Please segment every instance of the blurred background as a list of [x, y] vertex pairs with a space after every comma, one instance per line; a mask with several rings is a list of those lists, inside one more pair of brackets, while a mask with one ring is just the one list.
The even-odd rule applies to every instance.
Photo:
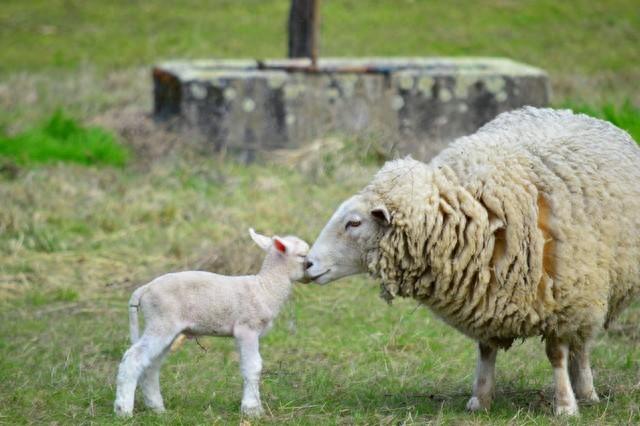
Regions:
[[[339, 202], [362, 187], [390, 155], [377, 137], [353, 138], [328, 135], [300, 150], [276, 153], [266, 162], [246, 165], [223, 153], [214, 153], [198, 135], [178, 131], [154, 120], [151, 69], [157, 63], [173, 59], [278, 58], [287, 56], [287, 21], [291, 4], [288, 0], [135, 1], [3, 0], [0, 4], [0, 424], [117, 424], [112, 412], [115, 370], [127, 343], [127, 299], [132, 289], [170, 270], [203, 269], [232, 274], [253, 273], [261, 262], [260, 250], [252, 245], [246, 231], [249, 225], [264, 233], [297, 234], [311, 243]], [[525, 342], [498, 359], [499, 388], [493, 412], [469, 416], [463, 411], [471, 386], [475, 345], [408, 300], [389, 307], [378, 298], [378, 283], [366, 277], [356, 277], [325, 287], [299, 286], [272, 333], [264, 339], [266, 423], [379, 424], [405, 423], [554, 424], [551, 414], [550, 372], [539, 342]], [[518, 0], [448, 1], [420, 0], [327, 0], [321, 2], [319, 56], [499, 56], [546, 69], [552, 88], [551, 106], [567, 107], [612, 121], [640, 141], [640, 8], [637, 0], [586, 1]], [[137, 419], [143, 423], [239, 423], [240, 382], [233, 344], [225, 340], [202, 339], [208, 353], [191, 343], [171, 357], [163, 372], [163, 389], [169, 412], [162, 418], [140, 409]], [[639, 423], [640, 308], [636, 305], [599, 341], [593, 356], [602, 403], [582, 409], [582, 421], [600, 423]]]

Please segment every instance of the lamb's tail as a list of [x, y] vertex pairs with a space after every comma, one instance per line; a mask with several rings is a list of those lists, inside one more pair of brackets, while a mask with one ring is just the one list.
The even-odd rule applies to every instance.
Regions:
[[139, 338], [139, 329], [138, 312], [140, 304], [140, 300], [143, 294], [146, 289], [146, 285], [143, 285], [135, 290], [132, 294], [129, 301], [129, 322], [130, 338], [132, 344], [137, 342]]

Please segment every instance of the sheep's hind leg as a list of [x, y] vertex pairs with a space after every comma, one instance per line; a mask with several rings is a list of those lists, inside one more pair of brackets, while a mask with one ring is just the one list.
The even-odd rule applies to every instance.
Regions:
[[569, 373], [572, 386], [578, 399], [591, 402], [600, 402], [593, 384], [593, 377], [590, 362], [589, 345], [585, 344], [580, 346], [571, 346], [571, 350], [569, 364]]
[[241, 412], [246, 415], [254, 417], [262, 415], [263, 411], [260, 399], [259, 387], [260, 377], [262, 366], [262, 360], [259, 351], [259, 333], [246, 327], [237, 327], [234, 331], [234, 335], [240, 356], [241, 370], [244, 382], [243, 387], [243, 395], [241, 405]]
[[117, 383], [116, 396], [114, 404], [114, 410], [117, 415], [122, 416], [131, 416], [133, 411], [135, 392], [136, 387], [141, 375], [151, 364], [154, 359], [171, 343], [171, 339], [145, 335], [142, 338], [132, 345], [125, 353], [119, 367], [117, 378]]
[[153, 360], [149, 366], [143, 373], [140, 382], [143, 394], [145, 405], [149, 408], [158, 413], [161, 413], [165, 411], [163, 400], [160, 389], [160, 384], [159, 379], [161, 366], [169, 351], [168, 346]]
[[478, 347], [478, 358], [473, 388], [472, 396], [466, 406], [468, 411], [477, 411], [490, 408], [493, 396], [495, 385], [495, 365], [497, 354], [497, 349], [485, 344], [479, 342]]
[[556, 415], [578, 415], [578, 407], [571, 384], [568, 372], [569, 350], [569, 345], [553, 337], [548, 337], [546, 341], [546, 350], [547, 356], [554, 370], [554, 382], [555, 392], [554, 411]]

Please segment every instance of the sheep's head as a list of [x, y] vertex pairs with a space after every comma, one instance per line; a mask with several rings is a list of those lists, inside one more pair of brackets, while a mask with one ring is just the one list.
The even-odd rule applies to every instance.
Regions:
[[313, 245], [305, 262], [306, 278], [320, 284], [325, 284], [340, 278], [355, 274], [367, 272], [367, 256], [370, 251], [375, 250], [380, 239], [386, 229], [390, 226], [391, 218], [388, 209], [370, 193], [361, 193], [348, 199], [338, 208], [324, 228]]
[[270, 237], [256, 233], [251, 227], [249, 231], [251, 237], [258, 246], [268, 253], [273, 253], [286, 262], [289, 278], [294, 281], [299, 281], [303, 279], [305, 275], [304, 270], [305, 259], [309, 251], [309, 245], [300, 238], [293, 236], [280, 237], [276, 236]]

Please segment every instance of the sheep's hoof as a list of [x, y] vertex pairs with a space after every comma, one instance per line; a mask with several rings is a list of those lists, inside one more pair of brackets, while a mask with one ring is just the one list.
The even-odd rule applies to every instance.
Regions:
[[579, 400], [590, 403], [596, 403], [600, 402], [600, 400], [595, 390], [593, 389], [590, 391], [583, 395], [579, 395], [578, 398]]
[[577, 404], [574, 402], [573, 404], [567, 405], [556, 405], [555, 408], [554, 412], [556, 416], [577, 416], [579, 413]]
[[471, 412], [475, 412], [483, 410], [488, 410], [490, 407], [490, 403], [486, 403], [486, 401], [483, 405], [478, 397], [474, 396], [469, 399], [469, 400], [466, 406], [466, 409]]
[[241, 413], [246, 416], [251, 417], [258, 417], [262, 415], [264, 411], [261, 405], [253, 406], [243, 406], [245, 405], [241, 406]]

